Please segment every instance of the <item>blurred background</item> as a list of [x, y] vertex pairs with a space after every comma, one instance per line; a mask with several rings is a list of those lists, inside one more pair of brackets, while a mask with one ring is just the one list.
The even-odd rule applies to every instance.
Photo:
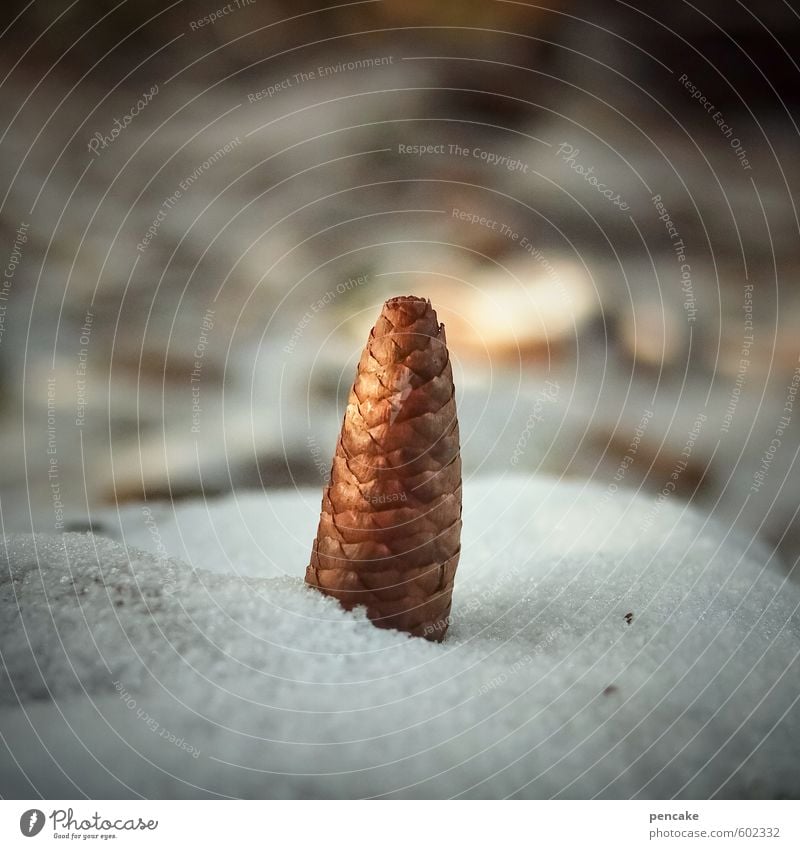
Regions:
[[326, 5], [255, 0], [159, 3], [153, 0], [37, 0], [5, 3], [2, 15], [0, 158], [0, 320], [1, 512], [4, 531], [106, 530], [91, 515], [115, 503], [208, 497], [233, 489], [323, 485], [358, 357], [384, 299], [407, 292], [430, 297], [447, 329], [458, 393], [465, 474], [545, 474], [596, 481], [610, 499], [622, 488], [640, 488], [659, 504], [684, 501], [779, 548], [790, 566], [800, 552], [796, 461], [800, 447], [798, 237], [798, 14], [790, 4], [671, 3], [372, 0]]

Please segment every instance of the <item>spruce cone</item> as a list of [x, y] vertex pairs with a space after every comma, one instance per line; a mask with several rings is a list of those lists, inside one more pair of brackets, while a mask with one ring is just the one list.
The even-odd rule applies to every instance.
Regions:
[[408, 296], [387, 300], [361, 357], [334, 456], [329, 484], [324, 489], [318, 530], [306, 576], [306, 583], [338, 599], [346, 609], [365, 604], [369, 618], [379, 627], [394, 628], [437, 641], [443, 640], [448, 625], [454, 577], [459, 559], [461, 522], [461, 470], [458, 427], [451, 367], [443, 328], [428, 300]]

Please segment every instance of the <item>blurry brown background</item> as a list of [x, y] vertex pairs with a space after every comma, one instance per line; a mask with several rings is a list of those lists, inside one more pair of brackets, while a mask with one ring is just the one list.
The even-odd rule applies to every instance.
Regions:
[[249, 3], [57, 2], [7, 4], [2, 27], [1, 231], [2, 515], [5, 531], [87, 529], [93, 508], [119, 501], [211, 495], [233, 488], [322, 484], [360, 348], [384, 298], [409, 291], [429, 296], [446, 324], [458, 385], [465, 474], [550, 474], [595, 479], [614, 498], [614, 486], [669, 493], [779, 547], [790, 565], [800, 550], [797, 473], [798, 289], [798, 14], [789, 4], [665, 3], [367, 2], [325, 6], [253, 0]]

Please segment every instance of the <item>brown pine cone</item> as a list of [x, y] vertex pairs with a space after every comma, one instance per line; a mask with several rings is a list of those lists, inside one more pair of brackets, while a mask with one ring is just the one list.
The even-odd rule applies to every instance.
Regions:
[[379, 627], [394, 628], [437, 641], [443, 640], [448, 625], [454, 577], [459, 559], [461, 522], [461, 470], [458, 427], [451, 367], [443, 328], [428, 300], [408, 296], [387, 300], [361, 357], [333, 460], [330, 480], [324, 491], [318, 530], [305, 582], [338, 599], [346, 609], [365, 604], [369, 618]]

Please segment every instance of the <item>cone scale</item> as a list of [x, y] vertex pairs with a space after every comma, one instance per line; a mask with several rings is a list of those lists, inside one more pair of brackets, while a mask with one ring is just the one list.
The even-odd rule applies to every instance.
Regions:
[[318, 529], [306, 575], [306, 584], [338, 599], [347, 610], [362, 604], [375, 626], [400, 630], [435, 641], [443, 640], [448, 627], [453, 583], [460, 552], [461, 512], [461, 464], [452, 372], [444, 332], [428, 299], [407, 296], [387, 301], [362, 353], [334, 455], [329, 482], [324, 490]]

